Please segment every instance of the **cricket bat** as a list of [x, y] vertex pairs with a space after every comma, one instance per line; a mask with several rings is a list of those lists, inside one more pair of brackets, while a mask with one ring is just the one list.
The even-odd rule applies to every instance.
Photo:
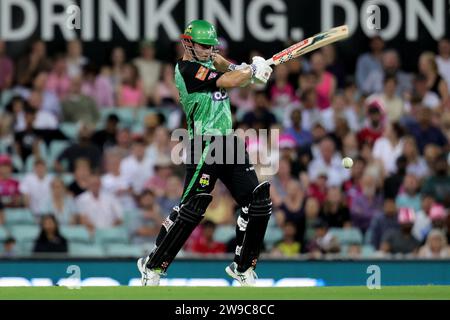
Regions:
[[343, 25], [315, 35], [302, 41], [295, 44], [276, 54], [271, 58], [266, 61], [270, 65], [278, 65], [299, 57], [305, 54], [330, 44], [347, 38], [349, 35], [348, 25]]

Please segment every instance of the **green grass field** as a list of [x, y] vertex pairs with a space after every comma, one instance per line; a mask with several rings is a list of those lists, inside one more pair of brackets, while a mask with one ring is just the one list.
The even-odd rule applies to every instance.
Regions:
[[274, 300], [346, 299], [355, 300], [390, 299], [415, 299], [450, 300], [450, 286], [417, 286], [383, 287], [379, 290], [370, 290], [365, 287], [321, 287], [299, 288], [252, 288], [230, 287], [126, 287], [84, 287], [80, 289], [70, 289], [63, 287], [8, 287], [0, 288], [0, 300], [10, 299], [75, 300], [89, 300], [96, 299], [103, 300], [128, 299], [133, 300], [137, 299], [164, 300], [245, 300], [255, 300], [259, 299]]

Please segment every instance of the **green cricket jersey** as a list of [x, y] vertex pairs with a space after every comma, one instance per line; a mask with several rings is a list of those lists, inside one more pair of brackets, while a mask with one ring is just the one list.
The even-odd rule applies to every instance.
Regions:
[[175, 71], [175, 82], [180, 94], [180, 100], [187, 118], [187, 122], [190, 138], [196, 135], [226, 135], [231, 133], [232, 125], [232, 119], [230, 107], [230, 102], [227, 90], [218, 88], [216, 84], [217, 79], [223, 74], [215, 70], [212, 62], [204, 63], [180, 60], [177, 65]]

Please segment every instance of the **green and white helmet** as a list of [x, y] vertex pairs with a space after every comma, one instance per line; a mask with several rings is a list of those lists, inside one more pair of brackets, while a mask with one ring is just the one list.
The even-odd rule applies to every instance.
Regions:
[[219, 45], [219, 41], [217, 37], [217, 33], [216, 28], [212, 24], [205, 20], [195, 20], [190, 22], [181, 36], [181, 40], [186, 51], [191, 57], [196, 60], [200, 60], [198, 55], [194, 47], [194, 43], [200, 44], [204, 46], [210, 46], [211, 52], [209, 58], [210, 60], [215, 50], [215, 46]]

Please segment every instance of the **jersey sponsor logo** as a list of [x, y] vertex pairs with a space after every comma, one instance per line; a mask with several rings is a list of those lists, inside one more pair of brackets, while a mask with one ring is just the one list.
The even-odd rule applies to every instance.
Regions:
[[219, 91], [212, 92], [213, 101], [222, 101], [227, 99], [228, 97], [228, 92], [224, 89], [222, 89]]
[[162, 226], [166, 229], [167, 233], [171, 227], [172, 226], [174, 222], [168, 217], [164, 220], [164, 221], [162, 225], [164, 225]]
[[211, 72], [208, 78], [208, 80], [209, 80], [213, 79], [217, 77], [218, 73], [214, 72]]
[[202, 174], [202, 178], [201, 176], [199, 183], [200, 182], [201, 187], [204, 188], [207, 186], [209, 186], [210, 180], [210, 175], [206, 174]]
[[[237, 224], [239, 228], [239, 230], [245, 232], [247, 228], [248, 223], [249, 222], [245, 220], [245, 219], [240, 216], [239, 216], [237, 220]], [[247, 212], [245, 213], [248, 213], [248, 209]]]
[[206, 67], [201, 66], [197, 72], [196, 76], [194, 77], [197, 79], [201, 81], [203, 81], [205, 80], [208, 73], [209, 69], [205, 68]]

